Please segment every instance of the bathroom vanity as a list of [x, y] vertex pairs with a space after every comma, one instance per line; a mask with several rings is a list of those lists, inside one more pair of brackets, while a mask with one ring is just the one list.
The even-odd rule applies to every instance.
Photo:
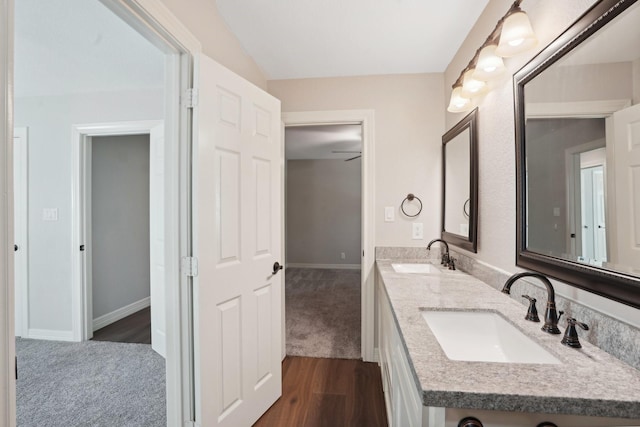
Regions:
[[[461, 419], [470, 416], [478, 418], [485, 427], [502, 427], [535, 426], [546, 421], [562, 426], [640, 426], [640, 371], [583, 340], [581, 349], [574, 349], [561, 344], [562, 335], [553, 335], [541, 331], [541, 324], [525, 320], [526, 307], [469, 274], [442, 269], [438, 264], [416, 268], [417, 273], [397, 271], [411, 271], [411, 260], [402, 260], [403, 267], [393, 266], [397, 261], [378, 259], [376, 263], [379, 359], [390, 426], [456, 427]], [[447, 344], [439, 341], [434, 332], [437, 326], [427, 323], [428, 313], [451, 313], [455, 322], [459, 321], [457, 314], [473, 313], [497, 318], [528, 340], [544, 357], [533, 361], [507, 355], [507, 361], [452, 360], [443, 349]], [[484, 344], [467, 336], [462, 345], [467, 347], [457, 359], [473, 359]], [[469, 327], [483, 327], [475, 317], [469, 321]], [[443, 327], [450, 327], [448, 318]]]

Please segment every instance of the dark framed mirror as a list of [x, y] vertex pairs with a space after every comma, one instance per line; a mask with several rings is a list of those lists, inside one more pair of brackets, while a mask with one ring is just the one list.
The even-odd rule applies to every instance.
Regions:
[[594, 293], [640, 309], [640, 4], [634, 0], [603, 0], [596, 3], [569, 28], [514, 75], [516, 141], [517, 219], [516, 265], [542, 273]]
[[478, 217], [477, 213], [478, 187], [477, 108], [465, 117], [451, 129], [442, 136], [442, 144], [443, 173], [442, 180], [442, 203], [441, 238], [449, 244], [457, 246], [473, 252], [477, 252], [477, 225]]

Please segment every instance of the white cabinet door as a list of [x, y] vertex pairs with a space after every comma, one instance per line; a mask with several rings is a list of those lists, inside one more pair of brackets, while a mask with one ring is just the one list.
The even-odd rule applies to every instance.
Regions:
[[281, 396], [281, 303], [283, 272], [273, 273], [274, 263], [281, 260], [281, 174], [280, 101], [234, 74], [208, 57], [200, 56], [198, 76], [199, 101], [196, 110], [197, 139], [194, 165], [196, 180], [194, 184], [195, 228], [194, 243], [200, 269], [194, 285], [195, 308], [196, 403], [197, 423], [203, 426], [250, 426]]

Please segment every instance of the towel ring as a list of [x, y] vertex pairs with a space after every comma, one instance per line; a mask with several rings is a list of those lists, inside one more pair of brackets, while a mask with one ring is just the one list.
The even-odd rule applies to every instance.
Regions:
[[[423, 206], [422, 202], [421, 201], [418, 197], [411, 193], [409, 193], [402, 202], [400, 207], [401, 207], [402, 213], [408, 217], [416, 217], [421, 213]], [[412, 201], [415, 199], [419, 202], [420, 206], [420, 207], [417, 213], [412, 215], [408, 214], [404, 209], [404, 205], [406, 201]]]
[[466, 220], [470, 218], [469, 209], [470, 199], [467, 199], [464, 204], [463, 207], [463, 214]]

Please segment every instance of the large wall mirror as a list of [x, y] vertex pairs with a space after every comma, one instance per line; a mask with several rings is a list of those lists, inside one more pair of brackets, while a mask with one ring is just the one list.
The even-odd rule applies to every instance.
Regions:
[[443, 147], [442, 156], [443, 162], [442, 239], [450, 244], [455, 245], [473, 252], [477, 252], [477, 118], [477, 109], [471, 112], [442, 137]]
[[517, 197], [517, 265], [544, 273], [594, 293], [640, 308], [640, 3], [635, 0], [604, 0], [597, 3], [567, 30], [517, 73], [514, 78], [516, 98]]

